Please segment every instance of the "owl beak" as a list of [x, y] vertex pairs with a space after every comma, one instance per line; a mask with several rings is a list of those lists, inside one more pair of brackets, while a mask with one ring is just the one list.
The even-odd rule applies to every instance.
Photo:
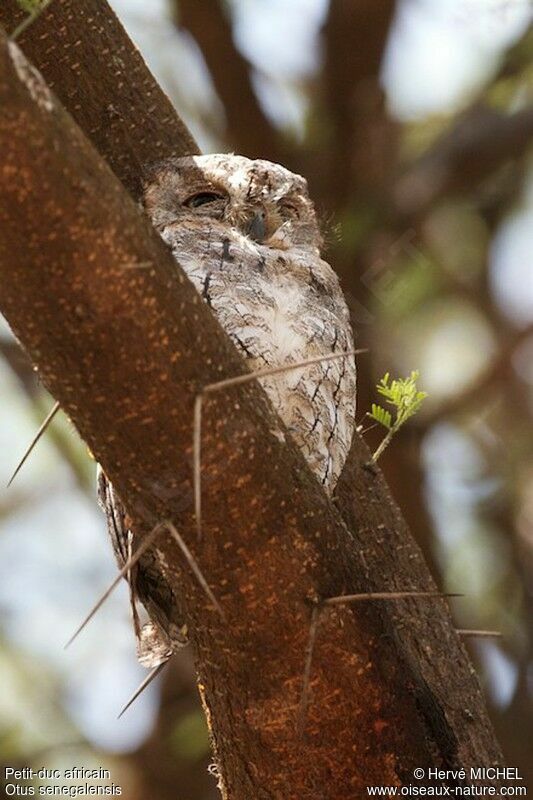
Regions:
[[266, 235], [266, 216], [264, 210], [259, 210], [254, 215], [248, 227], [247, 233], [250, 238], [258, 242], [263, 242]]

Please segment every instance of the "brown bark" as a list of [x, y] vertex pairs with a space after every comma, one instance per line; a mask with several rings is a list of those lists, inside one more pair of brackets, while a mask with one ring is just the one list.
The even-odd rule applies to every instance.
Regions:
[[[99, 0], [53, 0], [36, 20], [20, 37], [18, 43], [32, 62], [38, 66], [47, 83], [132, 194], [138, 194], [141, 165], [172, 155], [185, 155], [198, 152], [198, 147], [185, 126], [174, 110], [170, 101], [157, 83], [108, 4]], [[15, 0], [3, 0], [0, 4], [0, 25], [8, 32], [13, 31], [25, 16]]]
[[[321, 616], [311, 675], [312, 692], [304, 739], [295, 731], [312, 600], [348, 592], [432, 587], [430, 578], [380, 477], [362, 467], [369, 455], [357, 438], [339, 495], [339, 508], [350, 529], [316, 484], [297, 451], [273, 433], [279, 425], [257, 385], [213, 396], [207, 405], [203, 429], [205, 518], [203, 544], [196, 543], [189, 505], [192, 404], [202, 385], [245, 370], [241, 359], [122, 187], [69, 119], [4, 41], [0, 60], [1, 142], [5, 160], [0, 178], [0, 306], [45, 379], [120, 492], [140, 531], [147, 531], [159, 519], [172, 518], [194, 552], [230, 623], [221, 621], [182, 564], [178, 551], [166, 537], [160, 540], [167, 579], [182, 590], [193, 633], [196, 659], [228, 798], [364, 797], [366, 784], [408, 782], [414, 766], [490, 765], [499, 757], [470, 665], [442, 601], [339, 607]], [[154, 269], [128, 269], [150, 261]], [[58, 13], [69, 4], [57, 2]]]
[[189, 650], [184, 650], [179, 656], [170, 662], [164, 673], [165, 677], [161, 691], [161, 705], [157, 724], [141, 747], [129, 756], [138, 778], [140, 800], [147, 798], [161, 800], [176, 800], [176, 787], [179, 787], [178, 798], [209, 800], [219, 800], [220, 796], [214, 776], [210, 774], [208, 769], [213, 760], [210, 750], [206, 755], [195, 758], [188, 752], [184, 754], [180, 752], [175, 733], [177, 724], [188, 714], [201, 712], [199, 708], [193, 660]]

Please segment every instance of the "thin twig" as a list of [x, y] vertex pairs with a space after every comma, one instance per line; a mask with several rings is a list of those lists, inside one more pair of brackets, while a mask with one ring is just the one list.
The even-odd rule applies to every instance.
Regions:
[[316, 641], [319, 618], [322, 608], [318, 604], [313, 607], [311, 615], [308, 640], [305, 653], [305, 661], [302, 686], [296, 728], [298, 736], [302, 737], [304, 732], [310, 691], [310, 679], [313, 655]]
[[172, 656], [169, 657], [169, 658], [160, 664], [153, 668], [146, 678], [142, 682], [138, 687], [122, 709], [117, 718], [120, 719], [121, 717], [150, 684], [162, 671], [169, 661]]
[[373, 454], [371, 458], [372, 463], [376, 464], [382, 454], [391, 442], [393, 437], [397, 431], [397, 429], [391, 428], [383, 439], [380, 443], [378, 447]]
[[201, 476], [201, 427], [203, 399], [207, 395], [239, 385], [245, 384], [254, 380], [279, 374], [312, 365], [369, 352], [366, 348], [337, 353], [332, 353], [315, 357], [292, 364], [287, 364], [276, 367], [269, 367], [210, 384], [204, 387], [195, 399], [193, 417], [193, 482], [194, 508], [198, 540], [202, 539]]
[[57, 401], [51, 409], [39, 428], [33, 439], [27, 448], [12, 475], [8, 483], [6, 488], [9, 488], [30, 455], [36, 445], [60, 409], [60, 405]]
[[466, 637], [483, 637], [498, 638], [502, 637], [502, 633], [498, 631], [484, 630], [460, 629], [456, 629], [456, 633], [461, 636]]
[[323, 601], [323, 605], [334, 605], [347, 604], [353, 602], [383, 600], [395, 600], [409, 598], [434, 598], [461, 597], [465, 595], [457, 593], [444, 593], [436, 591], [427, 592], [409, 591], [399, 592], [377, 592], [361, 593], [339, 596], [328, 598]]

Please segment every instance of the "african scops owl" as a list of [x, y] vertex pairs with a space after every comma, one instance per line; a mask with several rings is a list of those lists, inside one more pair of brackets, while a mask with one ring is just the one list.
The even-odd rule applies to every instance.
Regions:
[[[334, 271], [320, 256], [321, 236], [305, 180], [277, 164], [227, 154], [166, 159], [151, 167], [144, 183], [143, 203], [150, 220], [240, 352], [250, 361], [251, 370], [300, 362], [318, 356], [354, 349], [348, 309]], [[317, 478], [329, 494], [333, 491], [347, 456], [355, 426], [356, 370], [352, 356], [307, 366], [260, 379], [260, 383]], [[120, 538], [123, 563], [128, 532], [116, 528], [121, 506], [102, 477], [101, 493], [113, 539]], [[185, 638], [171, 634], [164, 619], [154, 619], [154, 613], [148, 608], [153, 625], [167, 630], [169, 652]], [[149, 562], [140, 561], [136, 582], [150, 582]], [[151, 604], [145, 586], [138, 594], [146, 607]], [[157, 663], [157, 659], [144, 658], [146, 663]]]

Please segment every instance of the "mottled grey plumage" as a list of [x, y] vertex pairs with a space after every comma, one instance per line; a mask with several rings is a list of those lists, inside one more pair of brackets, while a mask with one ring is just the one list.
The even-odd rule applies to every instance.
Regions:
[[[354, 349], [349, 313], [335, 273], [320, 257], [321, 237], [305, 180], [275, 163], [230, 155], [210, 155], [167, 160], [156, 165], [145, 183], [144, 198], [146, 211], [181, 265], [239, 349], [250, 360], [252, 369], [300, 362], [315, 356]], [[320, 482], [330, 491], [334, 488], [347, 455], [354, 428], [356, 390], [354, 357], [350, 357], [288, 372], [259, 381]]]
[[[321, 237], [305, 180], [274, 163], [231, 155], [210, 155], [168, 159], [151, 167], [144, 184], [144, 205], [148, 216], [238, 349], [250, 360], [251, 370], [302, 362], [312, 357], [354, 349], [349, 313], [334, 271], [320, 256]], [[273, 405], [308, 462], [314, 474], [328, 492], [333, 490], [347, 456], [355, 425], [356, 378], [354, 356], [299, 368], [260, 380]], [[151, 627], [139, 635], [141, 657], [150, 667], [164, 659], [168, 651], [183, 645], [184, 632], [178, 621], [169, 617], [165, 585], [154, 585], [149, 559], [143, 557], [131, 579], [132, 591], [144, 603], [151, 620]], [[120, 502], [102, 475], [100, 494], [119, 563], [125, 564], [130, 537]], [[160, 628], [161, 634], [155, 658], [145, 652]]]
[[[137, 653], [140, 664], [148, 668], [153, 668], [168, 660], [175, 650], [187, 644], [187, 628], [184, 624], [179, 602], [167, 581], [163, 579], [157, 567], [155, 552], [150, 548], [133, 568], [127, 577], [130, 590], [130, 600], [135, 634], [137, 639]], [[98, 467], [98, 497], [100, 505], [106, 514], [108, 530], [119, 568], [123, 567], [131, 558], [134, 541], [127, 514], [121, 501], [110, 482], [106, 478], [102, 470]], [[137, 604], [140, 600], [150, 619], [142, 625], [138, 615]]]

